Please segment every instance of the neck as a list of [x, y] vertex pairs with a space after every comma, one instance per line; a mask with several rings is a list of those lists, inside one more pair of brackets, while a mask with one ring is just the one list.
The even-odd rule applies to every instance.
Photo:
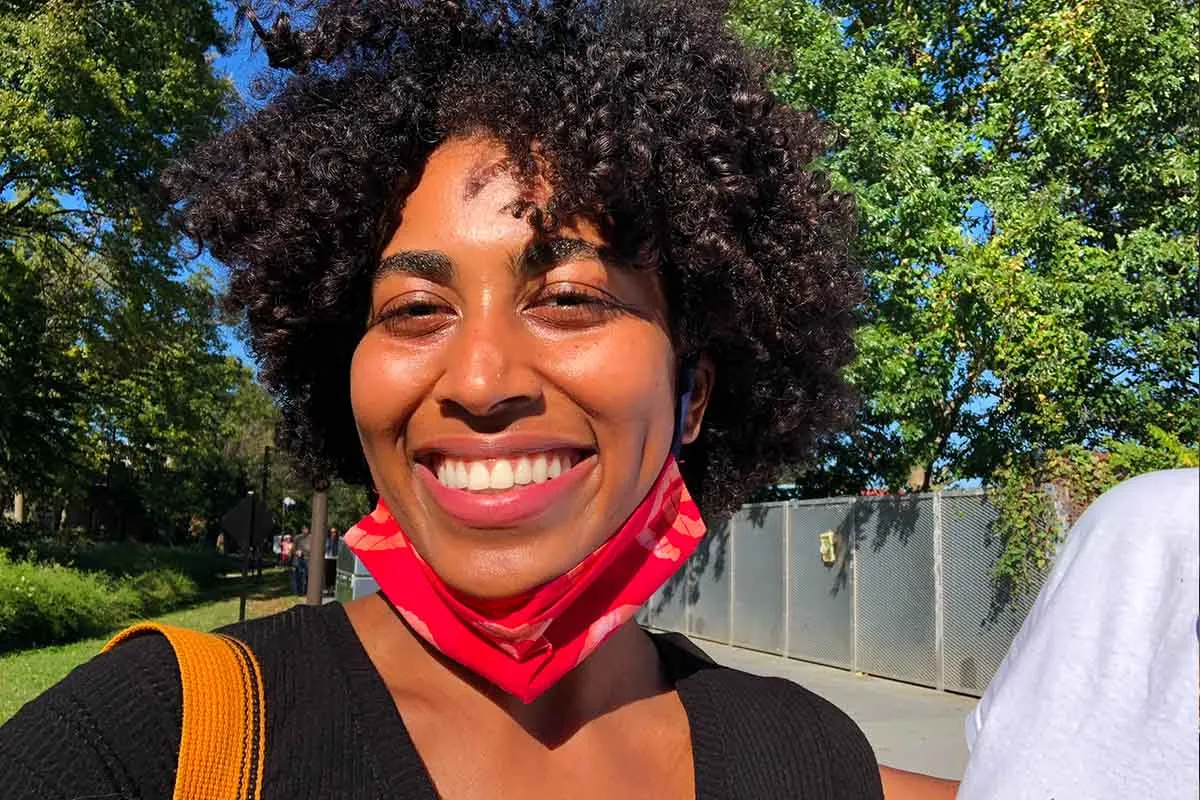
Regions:
[[654, 642], [632, 620], [621, 627], [581, 664], [534, 701], [526, 704], [452, 661], [414, 634], [381, 594], [348, 603], [345, 608], [365, 649], [394, 697], [401, 694], [421, 696], [434, 708], [443, 703], [500, 710], [548, 748], [558, 747], [588, 723], [627, 704], [669, 691], [671, 687], [662, 670]]
[[552, 747], [568, 739], [587, 723], [630, 703], [668, 691], [671, 687], [662, 670], [655, 645], [647, 634], [633, 621], [629, 621], [616, 631], [582, 663], [528, 705], [472, 675], [476, 687], [543, 744]]

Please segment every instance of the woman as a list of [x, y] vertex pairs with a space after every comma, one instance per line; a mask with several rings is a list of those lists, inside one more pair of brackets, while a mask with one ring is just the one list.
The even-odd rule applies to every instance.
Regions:
[[280, 566], [286, 567], [290, 566], [293, 546], [292, 534], [283, 534], [280, 546]]
[[[344, 2], [326, 2], [306, 31], [281, 20], [264, 36], [273, 65], [295, 72], [270, 103], [168, 175], [185, 230], [231, 269], [229, 301], [247, 314], [255, 354], [281, 406], [296, 452], [312, 473], [371, 483], [381, 506], [344, 537], [382, 586], [379, 594], [343, 605], [304, 609], [230, 628], [261, 660], [268, 721], [263, 797], [878, 798], [881, 778], [869, 745], [848, 717], [799, 686], [716, 667], [681, 638], [647, 636], [631, 619], [639, 606], [683, 564], [705, 529], [809, 452], [810, 444], [844, 418], [851, 403], [838, 372], [851, 356], [851, 312], [862, 283], [847, 254], [854, 208], [811, 163], [826, 144], [819, 123], [772, 100], [761, 69], [724, 28], [724, 8], [707, 2]], [[171, 786], [179, 736], [177, 675], [163, 640], [145, 636], [94, 660], [22, 711], [3, 732], [5, 786], [38, 785], [36, 796], [155, 796]]]

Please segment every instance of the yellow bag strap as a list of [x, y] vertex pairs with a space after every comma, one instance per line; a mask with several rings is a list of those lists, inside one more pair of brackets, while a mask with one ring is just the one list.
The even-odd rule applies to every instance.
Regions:
[[117, 634], [104, 648], [104, 653], [135, 636], [150, 633], [161, 634], [170, 642], [178, 661], [182, 687], [182, 729], [173, 800], [260, 800], [265, 746], [265, 712], [261, 672], [258, 662], [249, 647], [236, 638], [148, 622], [134, 625]]

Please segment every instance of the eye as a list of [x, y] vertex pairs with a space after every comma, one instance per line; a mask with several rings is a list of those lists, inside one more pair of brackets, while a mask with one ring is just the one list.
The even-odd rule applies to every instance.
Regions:
[[610, 318], [623, 312], [623, 305], [610, 295], [594, 288], [565, 283], [547, 285], [535, 297], [528, 307], [526, 312], [545, 324], [560, 327], [585, 327], [603, 322]]
[[371, 322], [371, 327], [381, 325], [387, 333], [394, 336], [411, 338], [429, 335], [438, 331], [452, 323], [456, 315], [452, 306], [432, 295], [422, 294], [420, 295], [405, 295], [386, 305]]

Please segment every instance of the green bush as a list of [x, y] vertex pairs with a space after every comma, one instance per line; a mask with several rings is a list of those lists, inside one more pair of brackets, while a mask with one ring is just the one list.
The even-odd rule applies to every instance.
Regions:
[[67, 641], [101, 634], [114, 628], [137, 613], [142, 603], [131, 587], [117, 585], [105, 576], [85, 573], [62, 566], [9, 561], [7, 556], [0, 556], [0, 651]]
[[162, 570], [169, 570], [187, 577], [200, 587], [214, 586], [222, 574], [237, 570], [239, 566], [234, 559], [202, 545], [186, 546], [152, 545], [134, 542], [99, 542], [82, 539], [59, 541], [48, 537], [40, 536], [0, 547], [7, 547], [13, 561], [31, 561], [64, 565], [86, 572], [99, 572], [116, 579]]
[[139, 617], [157, 615], [194, 601], [200, 591], [192, 578], [175, 569], [154, 569], [138, 575], [116, 578], [102, 572], [87, 572], [57, 564], [31, 561], [13, 561], [0, 549], [0, 651], [41, 646], [106, 634]]
[[167, 569], [160, 569], [123, 579], [119, 584], [122, 589], [132, 591], [139, 600], [140, 606], [139, 611], [142, 616], [151, 616], [160, 614], [178, 607], [194, 599], [198, 593], [198, 588], [194, 580], [178, 571]]
[[1150, 426], [1146, 442], [1106, 441], [1103, 449], [1094, 450], [1075, 445], [1044, 452], [1035, 460], [1013, 460], [996, 475], [991, 496], [1001, 512], [995, 526], [1004, 544], [1004, 549], [993, 571], [997, 583], [1014, 594], [1025, 591], [1048, 566], [1062, 536], [1096, 498], [1119, 483], [1146, 472], [1168, 469], [1195, 467], [1200, 463], [1196, 448], [1162, 429]]
[[12, 552], [27, 543], [43, 537], [45, 533], [41, 526], [33, 522], [25, 522], [19, 523], [4, 517], [0, 514], [0, 547]]

